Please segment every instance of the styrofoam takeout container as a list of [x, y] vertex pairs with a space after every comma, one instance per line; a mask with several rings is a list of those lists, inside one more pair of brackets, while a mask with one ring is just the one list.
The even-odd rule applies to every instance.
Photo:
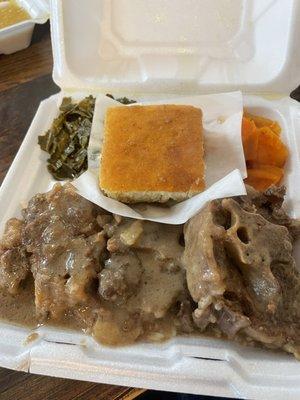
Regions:
[[17, 3], [27, 11], [30, 15], [30, 19], [18, 23], [7, 27], [0, 30], [0, 54], [10, 54], [26, 48], [30, 45], [34, 27], [36, 23], [41, 24], [45, 23], [49, 17], [49, 0], [17, 0]]
[[[243, 89], [245, 104], [252, 112], [279, 120], [283, 130], [283, 139], [289, 147], [291, 154], [286, 172], [288, 192], [286, 205], [291, 215], [299, 215], [300, 205], [294, 200], [300, 176], [300, 105], [287, 97], [289, 92], [300, 83], [300, 23], [300, 0], [90, 0], [86, 1], [52, 0], [52, 38], [54, 58], [54, 80], [62, 88], [62, 92], [42, 102], [20, 149], [0, 190], [0, 226], [2, 232], [6, 219], [19, 214], [21, 206], [34, 194], [50, 189], [54, 182], [47, 172], [45, 164], [47, 156], [37, 145], [37, 136], [47, 129], [58, 112], [58, 105], [63, 95], [71, 95], [79, 98], [91, 93], [121, 93], [142, 100], [171, 97], [183, 94], [218, 92], [239, 89]], [[48, 375], [115, 384], [193, 393], [253, 399], [295, 399], [300, 397], [300, 362], [287, 354], [243, 347], [231, 342], [202, 337], [176, 337], [163, 344], [137, 344], [121, 348], [105, 348], [83, 333], [48, 327], [37, 328], [38, 336], [33, 342], [26, 339], [31, 330], [0, 323], [0, 364], [5, 367]], [[295, 256], [300, 266], [300, 243], [295, 248]]]

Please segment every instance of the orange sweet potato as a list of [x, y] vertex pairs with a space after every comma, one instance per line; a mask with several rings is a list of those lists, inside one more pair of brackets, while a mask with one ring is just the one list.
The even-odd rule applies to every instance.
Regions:
[[274, 134], [274, 132], [268, 127], [259, 128], [258, 145], [257, 149], [256, 162], [257, 164], [266, 165], [272, 165], [281, 168], [283, 167], [287, 159], [288, 155], [288, 151], [285, 145], [283, 144], [278, 135]]
[[244, 113], [242, 124], [242, 138], [245, 157], [247, 164], [247, 168], [248, 176], [245, 181], [248, 184], [261, 191], [266, 189], [273, 184], [278, 185], [283, 178], [284, 172], [283, 168], [288, 156], [288, 151], [286, 147], [280, 139], [281, 128], [278, 123], [263, 117], [255, 116], [245, 112]]
[[264, 117], [258, 116], [253, 115], [245, 111], [244, 113], [244, 117], [254, 122], [257, 128], [265, 127], [269, 127], [276, 135], [280, 136], [281, 132], [281, 128], [278, 122], [274, 121]]
[[279, 184], [283, 177], [284, 173], [283, 169], [275, 166], [263, 165], [259, 165], [252, 168], [248, 169], [247, 174], [248, 172], [248, 176], [245, 180], [245, 183], [253, 187], [258, 190], [262, 191], [265, 190], [273, 184]]
[[256, 127], [253, 121], [252, 121], [247, 118], [243, 117], [242, 124], [242, 138], [244, 153], [246, 161], [256, 161], [257, 152], [258, 146], [258, 132]]

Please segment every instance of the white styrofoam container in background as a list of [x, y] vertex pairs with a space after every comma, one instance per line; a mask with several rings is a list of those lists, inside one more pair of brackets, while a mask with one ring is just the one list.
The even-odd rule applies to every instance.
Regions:
[[[255, 113], [276, 119], [281, 123], [283, 139], [292, 151], [286, 171], [286, 184], [288, 188], [287, 208], [292, 215], [300, 213], [300, 205], [293, 200], [300, 172], [300, 136], [300, 105], [287, 97], [289, 92], [300, 83], [300, 54], [299, 37], [300, 0], [85, 0], [52, 0], [51, 23], [54, 60], [54, 80], [62, 88], [62, 92], [43, 101], [40, 106], [23, 143], [2, 185], [0, 193], [0, 233], [7, 218], [18, 215], [21, 207], [33, 194], [50, 189], [54, 182], [46, 170], [45, 162], [48, 156], [37, 146], [37, 136], [47, 129], [58, 112], [58, 105], [62, 95], [81, 96], [108, 92], [126, 94], [140, 100], [147, 100], [194, 93], [215, 92], [237, 89], [245, 91], [245, 106]], [[42, 326], [36, 330], [40, 336], [34, 341], [25, 341], [31, 330], [0, 322], [0, 364], [5, 367], [49, 375], [100, 382], [182, 392], [256, 399], [295, 399], [300, 397], [300, 362], [287, 354], [242, 347], [232, 342], [202, 337], [176, 337], [166, 343], [158, 344], [140, 343], [120, 348], [105, 348], [83, 333]], [[300, 242], [295, 249], [296, 258], [300, 266]], [[269, 99], [263, 98], [261, 94], [268, 95]]]
[[41, 24], [45, 23], [49, 17], [49, 7], [48, 0], [18, 0], [17, 3], [21, 6], [26, 9], [29, 14], [31, 18], [27, 20], [18, 23], [7, 27], [0, 30], [0, 54], [10, 54], [26, 48], [30, 45], [34, 27], [36, 23]]

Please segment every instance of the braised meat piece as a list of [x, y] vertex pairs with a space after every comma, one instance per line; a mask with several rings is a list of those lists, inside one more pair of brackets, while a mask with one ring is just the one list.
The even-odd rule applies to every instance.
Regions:
[[55, 184], [50, 192], [35, 195], [29, 202], [27, 207], [23, 211], [23, 216], [26, 223], [37, 220], [37, 216], [46, 216], [50, 219], [55, 217], [59, 218], [62, 222], [70, 231], [75, 236], [81, 234], [87, 236], [95, 232], [97, 228], [96, 216], [99, 214], [104, 213], [102, 209], [77, 194], [74, 188], [70, 183], [63, 186]]
[[[100, 268], [98, 260], [93, 257], [94, 248], [86, 238], [80, 237], [68, 238], [64, 241], [60, 241], [58, 245], [54, 242], [41, 245], [39, 249], [31, 258], [31, 263], [32, 270], [35, 280], [35, 294], [36, 310], [40, 317], [47, 316], [54, 318], [58, 318], [67, 309], [72, 306], [86, 302], [89, 299], [88, 292], [89, 287], [96, 278]], [[99, 249], [104, 249], [105, 244], [96, 242], [94, 246]]]
[[43, 322], [47, 319], [67, 322], [71, 320], [104, 344], [113, 345], [127, 344], [139, 340], [162, 341], [178, 333], [206, 332], [218, 337], [223, 336], [245, 343], [259, 343], [269, 348], [280, 348], [300, 358], [300, 276], [292, 254], [294, 241], [300, 234], [300, 223], [288, 217], [283, 208], [284, 188], [271, 188], [262, 194], [248, 187], [248, 195], [213, 201], [182, 227], [126, 218], [108, 212], [79, 196], [70, 184], [54, 186], [50, 192], [34, 196], [23, 211], [23, 221], [15, 218], [8, 221], [0, 245], [0, 289], [4, 299], [21, 299], [22, 290], [34, 288], [35, 312], [38, 321]]
[[217, 200], [211, 202], [197, 215], [186, 224], [184, 232], [186, 245], [183, 260], [186, 271], [188, 288], [193, 299], [199, 305], [193, 313], [194, 323], [202, 330], [212, 326], [217, 328], [229, 337], [245, 335], [268, 346], [281, 348], [299, 355], [300, 343], [300, 275], [297, 269], [292, 255], [293, 243], [292, 231], [295, 235], [296, 229], [288, 230], [296, 224], [286, 216], [279, 221], [277, 217], [282, 212], [273, 202], [273, 208], [269, 205], [271, 195], [276, 198], [274, 192], [269, 191], [261, 195], [251, 189], [248, 197]]
[[[34, 196], [23, 211], [24, 221], [13, 219], [8, 225], [2, 241], [0, 259], [0, 284], [7, 291], [14, 292], [30, 271], [33, 276], [36, 313], [39, 321], [61, 319], [71, 312], [78, 323], [103, 342], [119, 344], [132, 341], [144, 334], [151, 334], [158, 340], [174, 334], [171, 311], [180, 299], [186, 298], [185, 276], [181, 263], [183, 247], [179, 242], [183, 231], [182, 226], [171, 226], [125, 218], [107, 212], [79, 196], [70, 184], [54, 186], [50, 192]], [[189, 308], [185, 307], [183, 320], [189, 321], [187, 315]]]
[[5, 226], [4, 234], [3, 235], [0, 244], [0, 249], [11, 249], [22, 245], [22, 230], [24, 226], [24, 221], [20, 220], [16, 218], [10, 218], [12, 219], [8, 220]]
[[141, 337], [160, 341], [168, 338], [176, 333], [173, 326], [172, 308], [182, 296], [185, 290], [184, 283], [185, 278], [182, 270], [174, 272], [168, 272], [163, 269], [161, 261], [156, 260], [153, 253], [141, 250], [131, 250], [130, 253], [114, 253], [105, 267], [100, 274], [100, 286], [99, 290], [101, 297], [106, 300], [105, 306], [100, 314], [92, 328], [93, 335], [102, 342], [110, 345], [131, 343]]
[[141, 262], [135, 254], [131, 252], [132, 253], [120, 254], [114, 253], [105, 263], [105, 268], [100, 272], [99, 279], [99, 293], [104, 299], [119, 304], [125, 303], [128, 298], [135, 294], [138, 290], [141, 280], [143, 269]]
[[[179, 242], [182, 232], [182, 226], [171, 226], [121, 217], [114, 215], [112, 219], [106, 218], [101, 220], [104, 230], [108, 237], [107, 248], [110, 255], [99, 275], [99, 294], [106, 302], [106, 306], [100, 314], [92, 328], [93, 335], [104, 343], [111, 344], [129, 343], [141, 337], [151, 340], [163, 340], [175, 334], [174, 326], [171, 311], [179, 299], [184, 297], [187, 290], [184, 283], [185, 277], [181, 262], [183, 247]], [[185, 325], [188, 326], [188, 317], [184, 316]]]
[[149, 221], [133, 220], [126, 217], [119, 225], [115, 227], [113, 235], [110, 238], [107, 243], [107, 247], [110, 252], [125, 252], [130, 248], [146, 251], [153, 251], [155, 259], [166, 262], [166, 268], [179, 267], [181, 266], [181, 259], [183, 247], [180, 243], [180, 238], [183, 231], [182, 226], [174, 225], [159, 224]]
[[24, 247], [22, 245], [22, 235], [24, 224], [24, 222], [15, 218], [11, 218], [6, 224], [4, 233], [0, 245], [0, 287], [12, 294], [16, 294], [19, 290], [21, 282], [26, 279], [30, 270], [28, 257]]
[[176, 316], [177, 316], [177, 327], [179, 331], [180, 332], [187, 333], [191, 333], [196, 330], [195, 329], [195, 325], [192, 317], [193, 313], [193, 302], [192, 300], [188, 298], [184, 298], [179, 301], [179, 310]]
[[29, 268], [29, 264], [25, 250], [21, 247], [16, 247], [3, 251], [0, 255], [0, 287], [6, 289], [9, 293], [14, 294], [18, 292], [20, 284], [27, 276], [30, 270]]
[[[129, 308], [134, 312], [139, 313], [143, 318], [150, 315], [155, 318], [161, 318], [165, 316], [170, 308], [175, 304], [181, 294], [185, 291], [184, 282], [185, 278], [182, 269], [181, 259], [183, 251], [183, 247], [180, 243], [180, 238], [182, 234], [182, 226], [159, 224], [148, 221], [135, 220], [128, 218], [123, 218], [116, 220], [116, 216], [111, 223], [112, 228], [108, 230], [111, 234], [106, 246], [108, 250], [112, 255], [116, 254], [118, 260], [125, 259], [130, 254], [134, 254], [139, 260], [142, 267], [138, 269], [139, 273], [139, 284], [133, 286], [136, 288], [133, 298], [131, 289], [126, 296], [131, 298], [126, 303]], [[111, 288], [113, 286], [119, 290], [121, 286], [123, 291], [129, 290], [126, 282], [133, 280], [132, 270], [128, 267], [125, 269], [123, 265], [121, 268], [106, 271], [107, 267], [100, 273], [100, 292], [103, 296], [103, 290], [102, 285], [107, 286], [107, 279], [114, 280], [110, 285], [110, 291], [113, 292]], [[123, 292], [122, 297], [126, 295]], [[106, 280], [102, 280], [105, 276]]]
[[286, 193], [286, 190], [284, 186], [276, 187], [278, 186], [272, 186], [263, 193], [257, 191], [251, 187], [247, 185], [247, 196], [242, 196], [235, 199], [242, 205], [245, 210], [250, 207], [253, 210], [260, 214], [266, 219], [270, 222], [276, 224], [285, 226], [294, 239], [300, 235], [300, 221], [290, 218], [286, 212], [283, 207], [284, 198]]
[[23, 210], [25, 224], [23, 238], [23, 243], [30, 254], [31, 270], [34, 277], [36, 311], [40, 318], [59, 318], [69, 307], [86, 302], [89, 297], [88, 291], [100, 270], [101, 255], [104, 251], [106, 246], [106, 239], [101, 227], [97, 223], [97, 213], [102, 214], [102, 210], [77, 194], [72, 185], [55, 185], [51, 191], [43, 195], [37, 195], [30, 201], [27, 209]]
[[291, 238], [286, 227], [271, 223], [258, 214], [245, 211], [232, 199], [226, 199], [222, 201], [222, 205], [226, 211], [230, 212], [231, 218], [231, 226], [226, 233], [226, 247], [228, 256], [232, 259], [242, 276], [241, 277], [245, 286], [250, 293], [252, 299], [255, 303], [255, 307], [262, 312], [268, 312], [275, 313], [282, 294], [280, 284], [276, 279], [271, 269], [276, 264], [293, 264]]

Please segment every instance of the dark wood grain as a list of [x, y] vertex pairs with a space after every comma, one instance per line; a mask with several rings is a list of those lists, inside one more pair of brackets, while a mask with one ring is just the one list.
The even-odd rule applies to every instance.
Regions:
[[0, 175], [0, 181], [1, 183], [29, 127], [35, 113], [41, 100], [54, 93], [58, 92], [59, 88], [53, 82], [50, 74], [33, 79], [25, 83], [17, 85], [9, 89], [0, 92]]
[[25, 50], [9, 55], [0, 55], [0, 91], [6, 90], [23, 83], [32, 81], [36, 78], [47, 74], [51, 74], [53, 66], [51, 43], [49, 33], [49, 26], [48, 24], [39, 28], [36, 32], [32, 45]]
[[[34, 31], [33, 44], [27, 49], [8, 56], [0, 55], [0, 183], [2, 182], [17, 152], [41, 100], [60, 90], [53, 82], [51, 77], [53, 64], [49, 31], [49, 23], [39, 27]], [[109, 400], [131, 400], [140, 394], [143, 390], [117, 386], [91, 383], [34, 375], [0, 368], [0, 400], [17, 400], [21, 399], [30, 400], [82, 400], [96, 399]]]
[[36, 400], [92, 400], [96, 399], [111, 400], [119, 400], [123, 399], [130, 400], [136, 397], [143, 392], [142, 390], [123, 387], [113, 385], [97, 384], [88, 382], [69, 380], [70, 379], [53, 378], [8, 370], [2, 368], [0, 371], [0, 396], [1, 400], [17, 400], [21, 399]]

